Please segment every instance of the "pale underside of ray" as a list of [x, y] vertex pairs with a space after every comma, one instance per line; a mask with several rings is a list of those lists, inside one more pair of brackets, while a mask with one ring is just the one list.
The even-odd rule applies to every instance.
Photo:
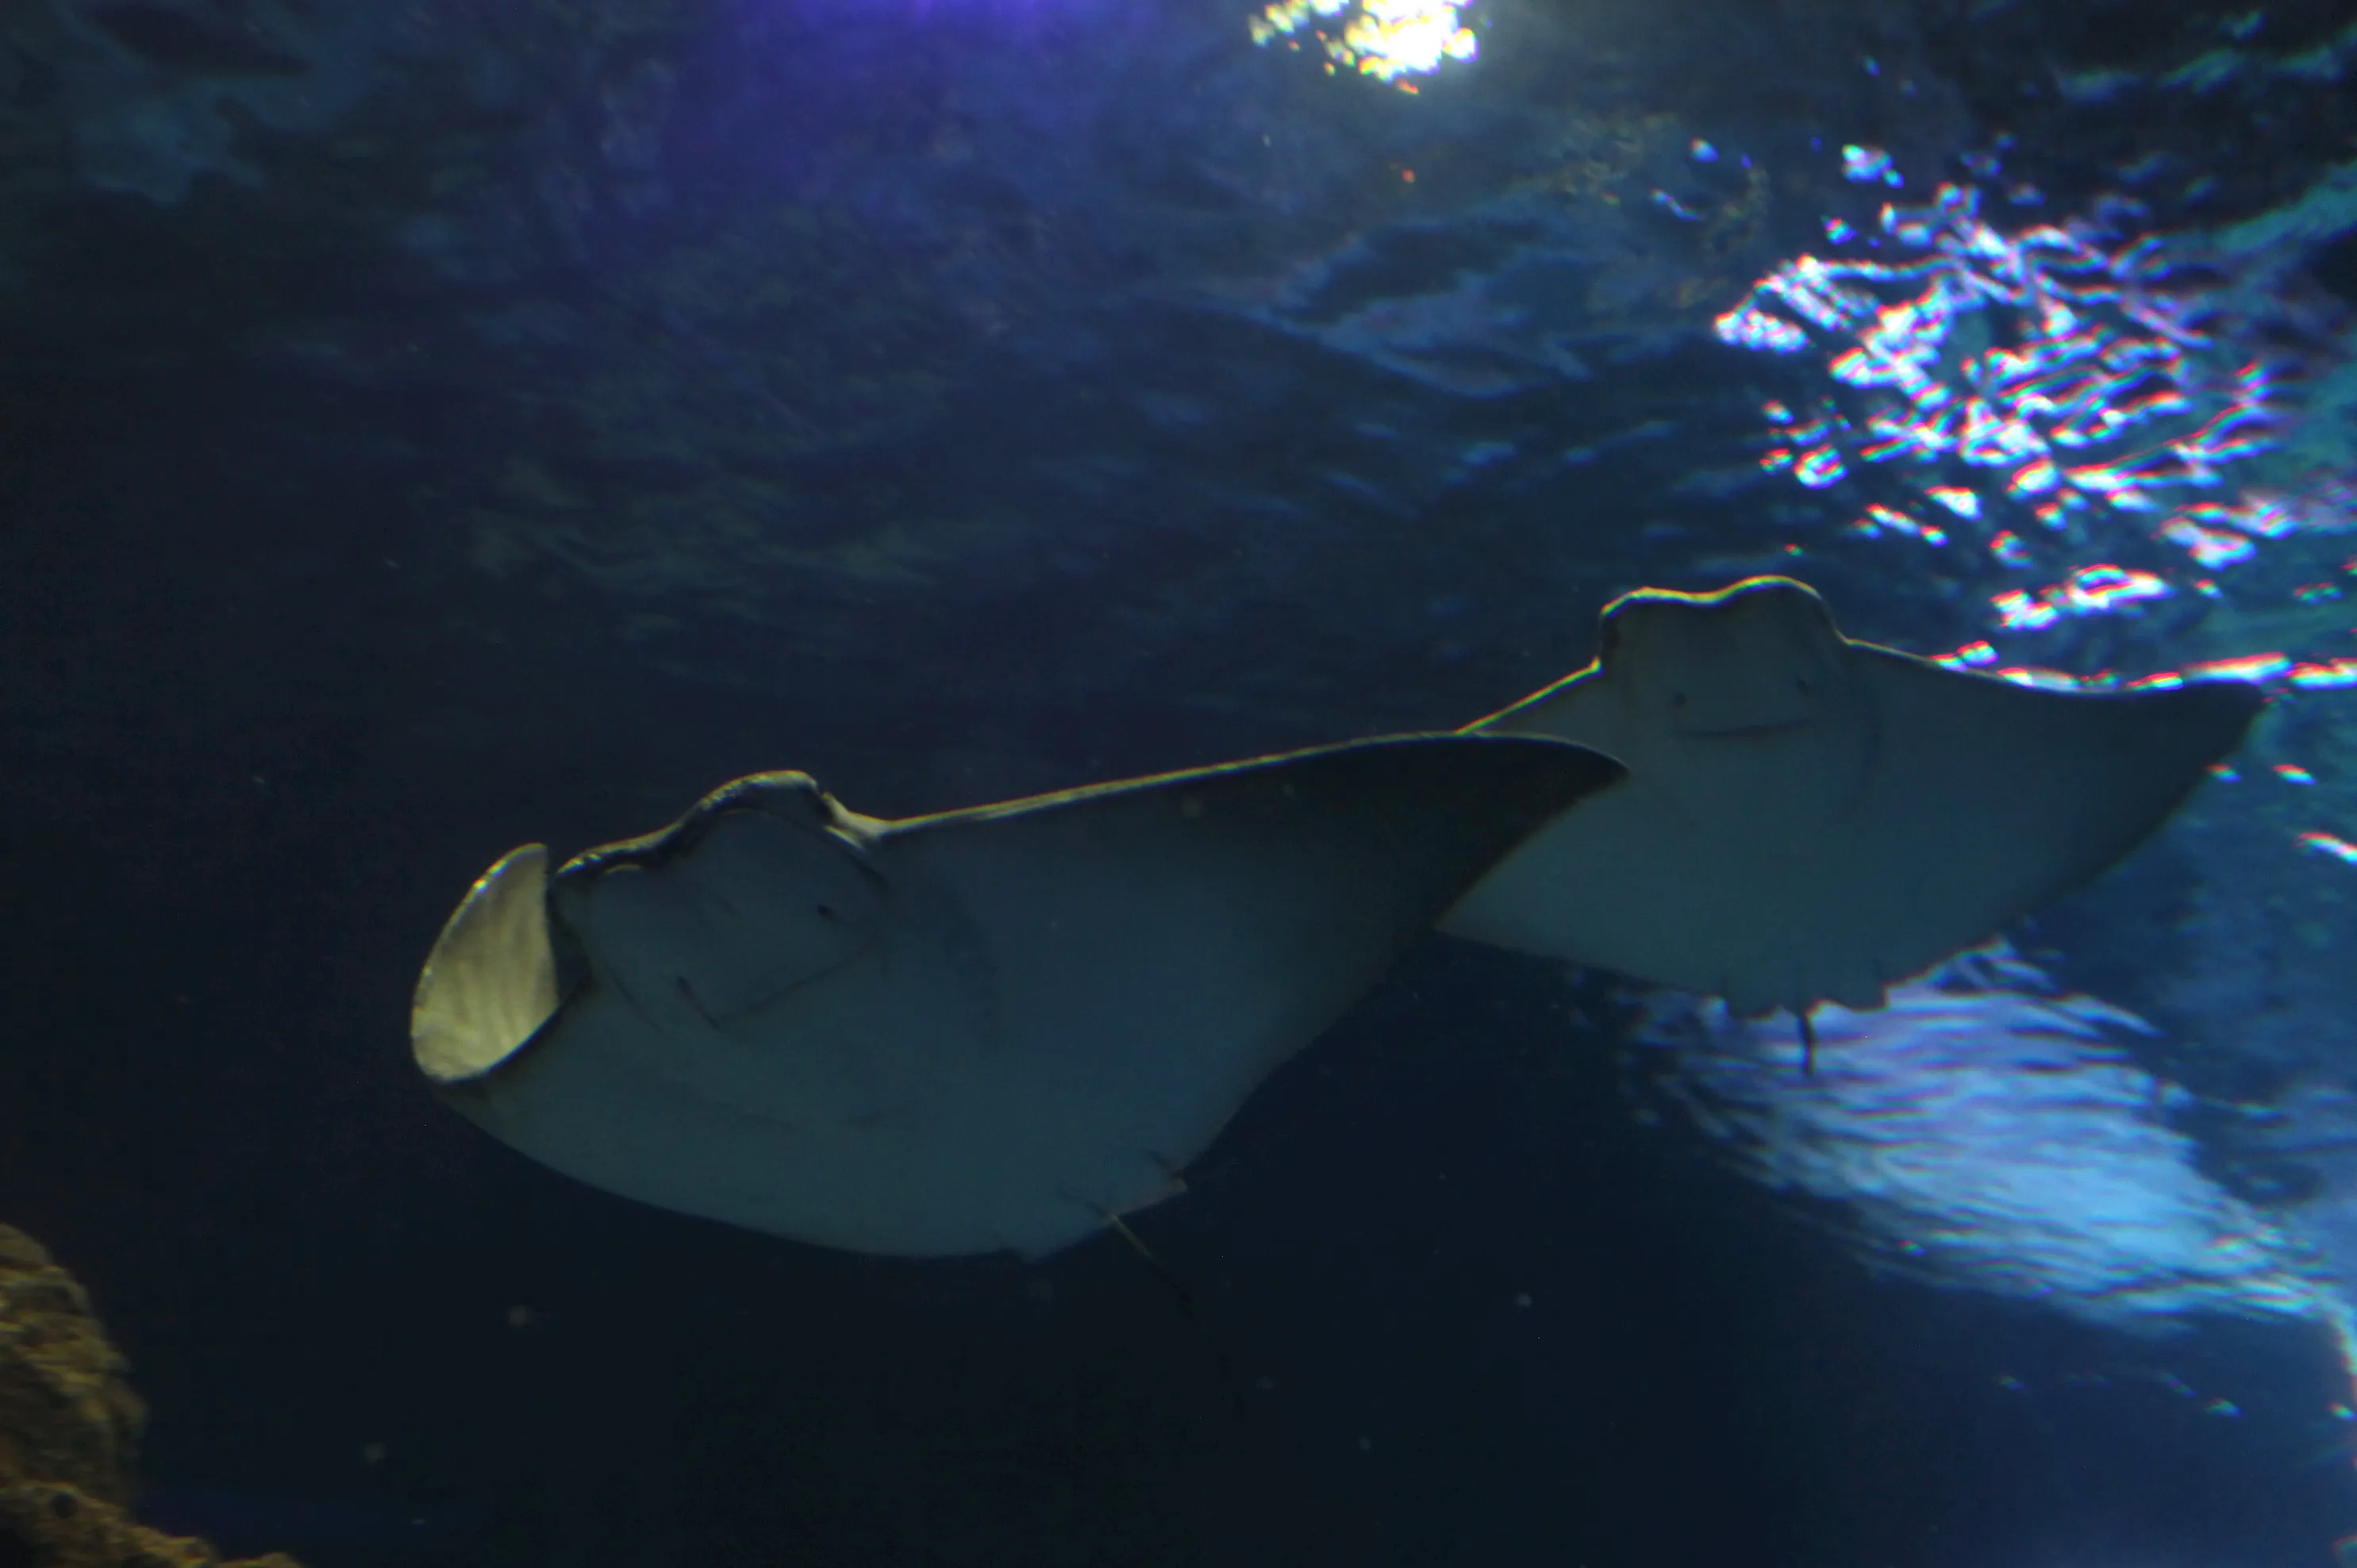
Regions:
[[802, 774], [759, 775], [718, 791], [662, 833], [581, 855], [550, 880], [538, 845], [516, 852], [486, 874], [450, 920], [421, 978], [412, 1025], [415, 1058], [449, 1102], [522, 1153], [589, 1184], [665, 1208], [835, 1247], [902, 1256], [1051, 1251], [1167, 1195], [1258, 1082], [1355, 1003], [1415, 937], [1521, 838], [1620, 772], [1578, 746], [1526, 738], [1419, 736], [1381, 740], [893, 823], [845, 812]]
[[2116, 694], [2040, 691], [1842, 638], [1815, 594], [1795, 582], [1765, 578], [1703, 596], [1642, 592], [1608, 608], [1599, 661], [1472, 728], [1473, 732], [1545, 734], [1587, 745], [1624, 761], [1631, 774], [1526, 842], [1448, 914], [1442, 929], [1500, 946], [1611, 969], [1642, 980], [1721, 996], [1744, 1015], [1832, 1000], [1857, 1009], [1881, 1005], [1886, 990], [2098, 875], [2144, 840], [2238, 742], [2262, 700], [2256, 687], [2229, 681]]

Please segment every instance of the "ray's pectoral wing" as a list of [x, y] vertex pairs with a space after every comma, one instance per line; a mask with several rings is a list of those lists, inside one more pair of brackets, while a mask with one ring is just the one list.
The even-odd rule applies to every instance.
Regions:
[[[865, 1251], [926, 1252], [936, 1234], [968, 1225], [971, 1191], [955, 1160], [976, 1091], [991, 1083], [993, 997], [977, 940], [951, 910], [904, 918], [904, 905], [926, 903], [921, 892], [887, 884], [868, 922], [846, 929], [837, 908], [796, 910], [800, 940], [780, 943], [776, 920], [737, 915], [671, 927], [659, 893], [636, 886], [649, 872], [610, 872], [587, 901], [596, 947], [621, 955], [566, 1003], [536, 1059], [494, 1099], [484, 1124], [527, 1154], [590, 1184], [650, 1203], [780, 1235]], [[687, 931], [716, 939], [699, 951]], [[742, 847], [723, 837], [698, 847]]]
[[1763, 1010], [1809, 989], [1868, 1006], [1880, 997], [1870, 960], [1837, 931], [1839, 891], [1829, 879], [1871, 789], [1881, 737], [1862, 694], [1837, 682], [1822, 682], [1804, 721], [1684, 734], [1665, 724], [1648, 725], [1601, 681], [1572, 682], [1550, 703], [1523, 703], [1500, 720], [1588, 736], [1629, 764], [1630, 776], [1533, 836], [1447, 914], [1442, 929], [1491, 945], [1607, 968], [1639, 979], [1727, 997], [1747, 1010]]
[[1173, 1190], [1173, 1176], [1207, 1147], [1254, 1087], [1352, 1004], [1464, 886], [1542, 822], [1620, 770], [1600, 757], [1548, 742], [1423, 740], [1370, 743], [918, 821], [896, 829], [885, 849], [890, 865], [951, 895], [981, 930], [996, 980], [1007, 1061], [998, 1087], [1019, 1104], [1042, 1229], [1015, 1242], [1028, 1252], [1048, 1250]]
[[1446, 916], [1443, 929], [1500, 946], [1611, 968], [1641, 979], [1720, 995], [1742, 1014], [1834, 1000], [1857, 1008], [1879, 1005], [1886, 987], [1996, 933], [2006, 924], [2099, 874], [2147, 837], [2240, 739], [2262, 699], [2255, 687], [2229, 682], [2116, 695], [2041, 692], [1840, 638], [1818, 596], [1800, 584], [1765, 578], [1701, 596], [1643, 590], [1618, 601], [1604, 615], [1605, 660], [1476, 726], [1560, 734], [1597, 746], [1628, 764], [1629, 778], [1533, 837]]
[[[1604, 787], [1510, 853], [1445, 913], [1438, 929], [1452, 935], [1538, 956], [1559, 958], [1635, 972], [1630, 938], [1640, 929], [1629, 915], [1626, 895], [1653, 886], [1662, 867], [1653, 846], [1680, 832], [1674, 805], [1636, 787], [1632, 775]], [[1624, 759], [1627, 749], [1617, 721], [1620, 705], [1599, 663], [1595, 663], [1468, 727], [1464, 733], [1541, 736], [1565, 739]]]
[[[419, 1058], [451, 1102], [523, 1153], [598, 1187], [668, 1208], [830, 1245], [900, 1255], [1049, 1251], [1093, 1232], [1110, 1213], [1159, 1197], [1266, 1072], [1347, 1008], [1426, 924], [1522, 836], [1621, 770], [1593, 752], [1544, 741], [1407, 736], [1091, 789], [891, 826], [850, 816], [798, 775], [764, 776], [725, 788], [662, 833], [578, 857], [539, 900], [540, 861], [514, 857], [471, 894], [430, 961], [414, 1023]], [[561, 956], [584, 976], [551, 1017], [536, 979]]]
[[1853, 651], [1884, 715], [1884, 754], [1872, 804], [1854, 847], [1860, 857], [1885, 869], [1864, 884], [1860, 912], [1866, 923], [1885, 932], [1893, 981], [1938, 961], [2092, 879], [2129, 854], [2165, 822], [2214, 765], [2234, 751], [2265, 700], [2260, 688], [2239, 681], [2197, 682], [2175, 689], [2115, 693], [2057, 693], [1949, 669], [1893, 650], [1857, 644]]

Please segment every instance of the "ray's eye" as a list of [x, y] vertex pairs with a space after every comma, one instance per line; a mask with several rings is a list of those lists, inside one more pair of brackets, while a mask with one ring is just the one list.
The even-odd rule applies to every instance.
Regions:
[[1673, 691], [1668, 696], [1668, 705], [1674, 711], [1683, 711], [1688, 704], [1688, 696], [1684, 691]]
[[1809, 679], [1803, 676], [1796, 678], [1794, 683], [1797, 690], [1803, 697], [1814, 694], [1813, 685]]
[[832, 905], [822, 904], [815, 906], [815, 912], [819, 918], [831, 923], [838, 921], [840, 918], [838, 911]]

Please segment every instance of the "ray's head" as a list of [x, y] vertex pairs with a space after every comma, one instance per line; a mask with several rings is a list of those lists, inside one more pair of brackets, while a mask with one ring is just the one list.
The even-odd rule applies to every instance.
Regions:
[[1683, 739], [1734, 738], [1802, 728], [1826, 718], [1841, 681], [1843, 640], [1824, 601], [1810, 587], [1788, 578], [1759, 576], [1706, 595], [1648, 588], [1626, 595], [1605, 608], [1600, 624], [1598, 663], [1602, 674], [1644, 725]]
[[778, 773], [743, 779], [708, 798], [665, 832], [590, 850], [551, 876], [546, 849], [534, 843], [511, 853], [479, 878], [443, 929], [420, 979], [412, 1008], [412, 1051], [430, 1079], [444, 1088], [480, 1081], [517, 1060], [587, 976], [597, 975], [648, 1014], [689, 1014], [714, 1028], [850, 964], [875, 944], [884, 891], [860, 848], [871, 822], [844, 811], [803, 774]]
[[875, 944], [884, 916], [884, 882], [866, 862], [856, 820], [801, 773], [772, 773], [739, 780], [705, 800], [676, 826], [660, 834], [584, 854], [559, 874], [553, 901], [561, 925], [580, 943], [588, 967], [649, 1012], [683, 1006], [715, 1027], [775, 1001], [804, 983], [845, 968]]

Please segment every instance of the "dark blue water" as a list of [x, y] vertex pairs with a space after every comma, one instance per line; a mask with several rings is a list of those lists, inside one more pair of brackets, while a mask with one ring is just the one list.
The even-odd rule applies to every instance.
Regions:
[[[0, 1214], [88, 1283], [154, 1413], [142, 1456], [154, 1523], [328, 1568], [570, 1564], [1789, 1564], [1795, 1568], [2323, 1568], [2357, 1520], [2341, 1350], [2357, 878], [2351, 485], [2357, 484], [2357, 15], [2345, 5], [1476, 4], [1477, 55], [1391, 81], [1251, 37], [1251, 6], [1083, 0], [773, 0], [317, 7], [23, 0], [0, 11]], [[469, 877], [527, 839], [566, 852], [657, 828], [728, 778], [799, 767], [859, 811], [894, 817], [1358, 736], [1465, 724], [1587, 661], [1598, 607], [1635, 585], [1707, 588], [1770, 569], [1813, 582], [1852, 635], [2017, 670], [2126, 679], [2240, 660], [2276, 697], [2238, 768], [2125, 868], [2012, 935], [2046, 987], [2133, 1013], [2116, 1042], [2167, 1137], [2144, 1176], [2190, 1171], [2202, 1204], [2089, 1211], [2046, 1274], [1977, 1198], [2031, 1144], [1839, 1122], [1840, 1180], [1746, 1150], [1693, 1104], [1770, 1115], [1786, 1077], [1708, 1074], [1647, 1043], [1625, 986], [1438, 938], [1254, 1098], [1176, 1199], [1134, 1219], [1158, 1268], [1108, 1236], [1042, 1262], [863, 1260], [640, 1208], [529, 1165], [435, 1101], [402, 1037], [417, 964]], [[2098, 349], [2181, 336], [2175, 360], [2080, 385], [2082, 414], [2132, 409], [2051, 492], [1992, 464], [1874, 457], [1885, 392], [1832, 371], [1862, 328], [1770, 304], [1805, 343], [1773, 352], [1717, 325], [1803, 254], [1854, 264], [1878, 308], [1926, 285], [1883, 207], [1928, 208], [1942, 185], [1975, 193], [1996, 271], [2050, 223], [2120, 270], [2077, 305]], [[2217, 1220], [2281, 1245], [2211, 1289], [2101, 1298], [2068, 1260]], [[2036, 311], [1994, 295], [1915, 342], [1936, 377], [1987, 347], [2038, 347]], [[1943, 1178], [1878, 1208], [1895, 1159], [1949, 1135]], [[1947, 1224], [1987, 1246], [1910, 1261], [1900, 1243]], [[2149, 481], [2136, 506], [2104, 499], [2104, 464]]]

